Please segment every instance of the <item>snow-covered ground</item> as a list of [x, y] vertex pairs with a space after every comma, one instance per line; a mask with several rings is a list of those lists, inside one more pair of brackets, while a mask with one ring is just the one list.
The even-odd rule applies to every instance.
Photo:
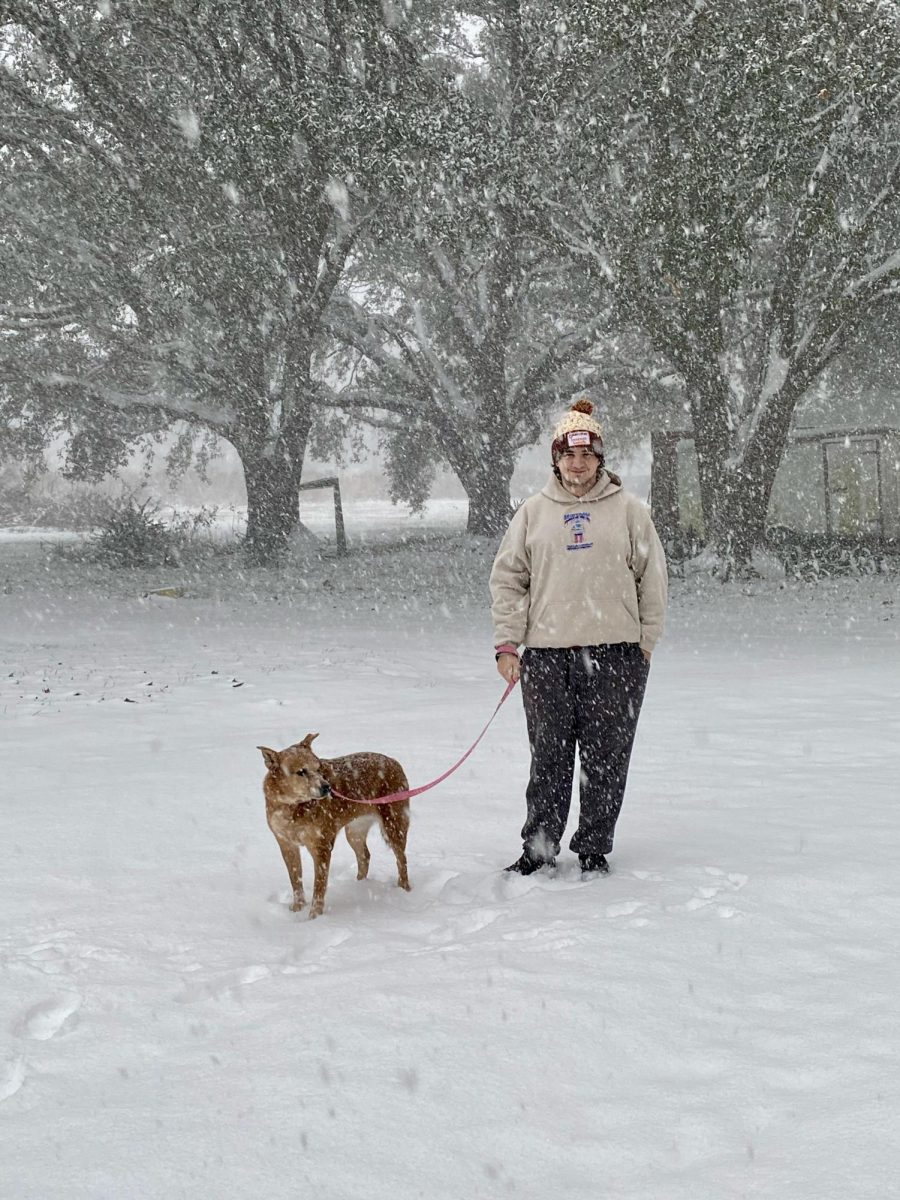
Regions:
[[[429, 499], [420, 514], [411, 515], [407, 508], [382, 500], [359, 499], [344, 505], [346, 521], [346, 536], [350, 546], [373, 541], [395, 541], [399, 538], [463, 531], [466, 525], [467, 504], [464, 499]], [[153, 513], [162, 523], [170, 523], [174, 520], [187, 521], [208, 510], [209, 521], [202, 531], [202, 539], [228, 543], [244, 535], [247, 518], [246, 506], [225, 504], [207, 507], [160, 503]], [[329, 490], [301, 494], [300, 512], [303, 525], [321, 541], [325, 548], [334, 547], [336, 538], [333, 493]], [[88, 534], [36, 526], [0, 526], [0, 543], [43, 542], [50, 544], [82, 541]]]
[[[502, 691], [491, 660], [485, 593], [489, 543], [457, 537], [254, 574], [226, 562], [194, 571], [109, 573], [29, 542], [0, 545], [0, 764], [3, 864], [0, 876], [0, 1192], [4, 1200], [153, 1200], [172, 1197], [445, 1200], [500, 1197], [647, 1200], [883, 1200], [894, 1193], [900, 1145], [900, 1046], [896, 936], [900, 911], [900, 618], [896, 576], [808, 585], [675, 583], [668, 636], [655, 657], [611, 876], [583, 881], [567, 853], [556, 877], [509, 878], [500, 869], [518, 853], [528, 749], [518, 695], [505, 706], [476, 754], [442, 787], [413, 801], [409, 895], [395, 888], [392, 858], [374, 836], [372, 879], [357, 884], [349, 847], [338, 844], [324, 918], [311, 922], [287, 909], [288, 879], [262, 812], [260, 743], [282, 747], [316, 729], [323, 756], [370, 748], [398, 756], [416, 785], [442, 772], [474, 739]], [[184, 588], [180, 599], [146, 594], [165, 585]]]

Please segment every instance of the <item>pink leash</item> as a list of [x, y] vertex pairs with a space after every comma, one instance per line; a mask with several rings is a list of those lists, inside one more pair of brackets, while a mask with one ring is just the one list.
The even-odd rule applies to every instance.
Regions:
[[340, 799], [362, 804], [386, 804], [400, 801], [425, 792], [435, 787], [451, 775], [468, 759], [482, 739], [502, 706], [516, 685], [516, 680], [507, 685], [506, 689], [487, 723], [475, 741], [459, 760], [439, 777], [423, 786], [396, 792], [374, 799], [356, 800], [352, 797], [346, 796], [332, 789], [332, 794]]

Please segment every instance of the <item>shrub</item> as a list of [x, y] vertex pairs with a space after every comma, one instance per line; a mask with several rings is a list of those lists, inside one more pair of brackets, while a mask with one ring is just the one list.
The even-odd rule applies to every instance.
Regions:
[[827, 578], [836, 576], [877, 574], [896, 567], [899, 547], [896, 542], [876, 537], [852, 537], [836, 534], [796, 532], [781, 525], [767, 529], [767, 541], [769, 546], [782, 561], [787, 575], [805, 579]]
[[106, 515], [90, 542], [92, 557], [111, 566], [126, 567], [159, 566], [178, 562], [177, 544], [179, 536], [160, 521], [158, 506], [149, 499], [139, 503], [131, 496], [126, 496], [117, 501], [111, 501]]

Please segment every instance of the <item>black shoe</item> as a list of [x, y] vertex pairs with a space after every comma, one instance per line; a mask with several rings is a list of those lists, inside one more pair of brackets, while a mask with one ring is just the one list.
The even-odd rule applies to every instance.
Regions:
[[579, 865], [583, 873], [595, 873], [608, 874], [610, 870], [609, 864], [606, 858], [603, 854], [591, 853], [579, 854]]
[[519, 874], [523, 876], [527, 876], [538, 871], [546, 866], [555, 867], [556, 863], [555, 859], [544, 859], [534, 858], [526, 852], [523, 852], [519, 859], [505, 868], [505, 872], [510, 872]]

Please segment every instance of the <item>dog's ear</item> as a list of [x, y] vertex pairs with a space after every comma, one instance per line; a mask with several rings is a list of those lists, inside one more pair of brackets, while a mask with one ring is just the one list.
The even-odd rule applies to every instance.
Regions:
[[299, 744], [299, 745], [308, 749], [311, 747], [311, 743], [320, 735], [317, 733], [308, 733]]
[[280, 756], [279, 752], [264, 746], [256, 747], [261, 751], [267, 768], [270, 770], [276, 770], [280, 768], [281, 764]]

